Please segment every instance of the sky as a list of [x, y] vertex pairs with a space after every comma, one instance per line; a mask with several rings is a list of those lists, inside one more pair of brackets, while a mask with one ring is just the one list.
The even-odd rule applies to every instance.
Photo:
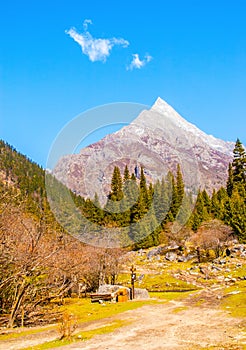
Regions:
[[1, 3], [0, 24], [0, 137], [37, 163], [45, 167], [50, 148], [60, 130], [75, 117], [89, 109], [102, 105], [118, 102], [140, 103], [146, 105], [152, 105], [159, 96], [171, 105], [186, 119], [207, 133], [226, 140], [235, 141], [237, 137], [246, 145], [246, 0], [187, 0], [117, 1], [48, 0], [12, 0]]

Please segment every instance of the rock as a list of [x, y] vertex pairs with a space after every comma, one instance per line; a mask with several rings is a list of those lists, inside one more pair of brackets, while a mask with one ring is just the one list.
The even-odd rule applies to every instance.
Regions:
[[235, 246], [231, 249], [231, 251], [236, 253], [237, 252], [241, 252], [241, 253], [245, 251], [245, 249], [246, 249], [244, 244], [240, 244]]
[[226, 264], [226, 260], [222, 259], [217, 262], [221, 265], [222, 265]]
[[241, 253], [240, 257], [242, 258], [246, 258], [246, 251], [245, 251]]
[[199, 266], [199, 269], [202, 274], [204, 274], [206, 279], [210, 278], [209, 277], [209, 269], [208, 268]]
[[147, 253], [147, 259], [151, 259], [152, 257], [157, 256], [161, 254], [163, 250], [163, 247], [157, 247], [151, 250]]
[[243, 277], [238, 277], [238, 280], [246, 280], [246, 276], [241, 276]]
[[[101, 285], [98, 290], [98, 294], [116, 294], [119, 290], [124, 288], [125, 289], [127, 290], [128, 299], [130, 300], [131, 294], [131, 289], [120, 285], [112, 285], [104, 284], [106, 285]], [[148, 291], [146, 289], [136, 288], [134, 289], [135, 293], [135, 299], [148, 299], [149, 297]], [[142, 276], [144, 276], [143, 274]]]
[[170, 250], [179, 250], [180, 246], [178, 245], [174, 242], [173, 242], [165, 249]]
[[99, 294], [117, 294], [115, 293], [119, 291], [118, 290], [123, 288], [128, 290], [127, 291], [128, 299], [130, 299], [130, 288], [125, 287], [120, 285], [111, 285], [107, 284], [99, 286], [99, 288], [97, 292]]
[[227, 283], [235, 283], [236, 281], [236, 279], [234, 278], [227, 277], [223, 280]]
[[194, 256], [196, 255], [192, 255], [191, 254], [187, 255], [182, 255], [177, 257], [178, 262], [186, 262], [191, 260], [196, 257]]
[[180, 262], [186, 262], [187, 261], [187, 257], [183, 256], [178, 256], [178, 257], [177, 261]]
[[241, 291], [233, 291], [227, 294], [228, 295], [235, 295], [241, 293]]
[[243, 245], [239, 245], [239, 250], [240, 252], [244, 252], [245, 250], [245, 245], [241, 244]]
[[199, 273], [195, 272], [191, 272], [190, 270], [189, 274], [192, 276], [199, 276]]
[[212, 269], [218, 271], [222, 271], [222, 268], [218, 267], [219, 266], [212, 265]]
[[147, 290], [146, 289], [136, 288], [134, 290], [134, 299], [149, 299], [149, 294]]
[[171, 261], [176, 261], [177, 259], [177, 254], [173, 252], [167, 252], [165, 256], [166, 260]]
[[218, 276], [217, 279], [219, 281], [224, 281], [225, 279], [225, 277], [223, 276]]
[[189, 253], [186, 257], [186, 261], [189, 261], [197, 257], [195, 256], [197, 255], [190, 254]]
[[143, 249], [142, 248], [138, 251], [138, 255], [142, 256], [143, 254]]

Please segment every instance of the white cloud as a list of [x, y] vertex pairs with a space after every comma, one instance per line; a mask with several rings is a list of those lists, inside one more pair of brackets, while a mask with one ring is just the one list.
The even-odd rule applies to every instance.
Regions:
[[83, 23], [83, 27], [86, 32], [88, 28], [88, 24], [92, 24], [92, 20], [90, 19], [85, 19]]
[[81, 46], [83, 53], [89, 57], [90, 61], [94, 62], [97, 61], [101, 61], [105, 62], [109, 56], [111, 51], [114, 46], [119, 45], [125, 48], [130, 44], [127, 40], [120, 38], [112, 38], [108, 39], [100, 38], [95, 38], [87, 31], [88, 27], [88, 24], [92, 24], [92, 21], [90, 19], [86, 19], [83, 24], [84, 29], [84, 33], [78, 33], [74, 27], [65, 32], [71, 37], [71, 38]]
[[152, 58], [150, 55], [145, 55], [144, 59], [142, 61], [139, 57], [139, 54], [134, 54], [132, 55], [133, 57], [132, 62], [130, 64], [127, 68], [127, 70], [140, 69], [142, 68], [153, 59]]

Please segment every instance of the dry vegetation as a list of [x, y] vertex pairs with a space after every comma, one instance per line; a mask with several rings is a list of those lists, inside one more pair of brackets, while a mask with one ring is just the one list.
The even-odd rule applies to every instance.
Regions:
[[57, 319], [58, 315], [54, 312], [53, 316], [49, 315], [50, 319], [46, 318], [47, 307], [51, 306], [50, 302], [55, 299], [60, 303], [65, 296], [71, 296], [73, 292], [78, 293], [79, 283], [86, 291], [95, 290], [101, 282], [113, 282], [118, 271], [121, 254], [120, 250], [112, 250], [109, 255], [108, 249], [99, 249], [84, 245], [78, 241], [65, 234], [51, 232], [43, 220], [35, 220], [23, 213], [21, 209], [13, 207], [9, 204], [1, 213], [0, 259], [1, 267], [0, 300], [1, 315], [0, 320], [1, 324], [9, 327], [36, 324], [49, 323]]

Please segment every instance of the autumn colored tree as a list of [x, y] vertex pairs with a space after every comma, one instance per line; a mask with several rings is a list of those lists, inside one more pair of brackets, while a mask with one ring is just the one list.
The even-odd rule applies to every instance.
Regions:
[[194, 235], [192, 235], [191, 240], [195, 248], [199, 248], [203, 253], [203, 259], [207, 259], [210, 258], [210, 251], [214, 251], [214, 256], [211, 258], [216, 258], [220, 256], [223, 252], [225, 248], [227, 242], [230, 238], [232, 234], [232, 229], [218, 220], [211, 220], [202, 224]]

